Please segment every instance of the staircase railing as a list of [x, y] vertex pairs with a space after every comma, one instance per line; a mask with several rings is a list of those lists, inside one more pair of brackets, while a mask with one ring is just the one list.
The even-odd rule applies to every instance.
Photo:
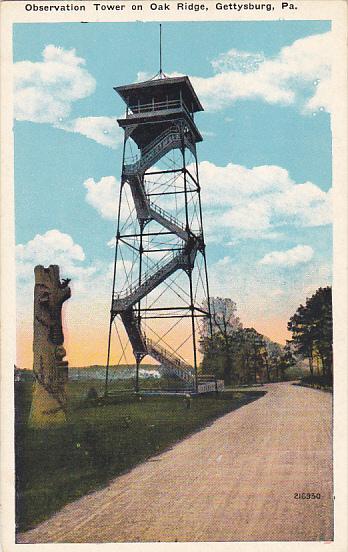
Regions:
[[179, 131], [170, 130], [163, 133], [147, 146], [146, 149], [144, 148], [139, 159], [132, 164], [128, 164], [124, 166], [124, 172], [127, 174], [132, 174], [136, 173], [141, 172], [151, 165], [152, 161], [160, 154], [161, 156], [166, 146], [172, 145], [173, 143], [177, 143], [180, 139], [180, 135]]
[[167, 254], [166, 257], [166, 262], [164, 263], [164, 259], [162, 259], [156, 263], [150, 268], [142, 274], [140, 282], [137, 280], [130, 283], [128, 287], [121, 291], [114, 294], [114, 299], [121, 299], [127, 296], [135, 291], [149, 279], [153, 277], [157, 272], [163, 268], [173, 260], [178, 253], [174, 251]]
[[[179, 130], [170, 129], [165, 131], [142, 150], [140, 158], [132, 164], [124, 164], [124, 173], [129, 175], [143, 172], [156, 160], [160, 159], [165, 154], [167, 146], [172, 146], [176, 143], [180, 148], [181, 144], [181, 134]], [[190, 150], [194, 147], [191, 141], [184, 136], [184, 143]]]
[[163, 139], [172, 134], [176, 134], [180, 131], [177, 127], [173, 126], [168, 128], [167, 128], [163, 131], [157, 136], [148, 144], [142, 148], [141, 153], [143, 155], [144, 155], [151, 151], [158, 143], [162, 142]]
[[154, 356], [155, 359], [164, 364], [167, 363], [169, 368], [175, 368], [186, 372], [188, 376], [194, 377], [194, 372], [193, 367], [186, 362], [174, 353], [156, 343], [150, 338], [146, 338], [145, 340], [148, 352], [150, 355]]
[[140, 284], [138, 283], [131, 284], [128, 288], [114, 295], [114, 299], [113, 308], [115, 312], [120, 312], [128, 308], [138, 302], [178, 269], [183, 268], [190, 262], [190, 257], [181, 251], [177, 254], [172, 256], [171, 260], [165, 264], [156, 264], [157, 270], [147, 271], [142, 278]]
[[182, 230], [185, 231], [185, 227], [183, 223], [177, 219], [172, 215], [154, 203], [150, 201], [149, 204], [150, 209], [157, 212], [161, 217], [167, 220], [173, 224], [174, 225], [178, 227]]

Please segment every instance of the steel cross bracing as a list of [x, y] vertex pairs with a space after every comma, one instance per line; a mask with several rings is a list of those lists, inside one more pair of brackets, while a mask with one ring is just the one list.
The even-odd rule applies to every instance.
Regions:
[[[202, 255], [205, 274], [201, 279], [205, 292], [206, 305], [209, 310], [209, 294], [206, 270], [205, 247], [202, 226], [202, 216], [198, 178], [196, 151], [196, 137], [187, 123], [187, 108], [173, 119], [161, 123], [162, 129], [157, 133], [158, 124], [151, 128], [151, 139], [139, 148], [140, 152], [137, 159], [126, 157], [126, 143], [132, 139], [132, 132], [145, 122], [148, 126], [150, 122], [146, 118], [146, 106], [141, 110], [142, 122], [136, 125], [134, 108], [128, 125], [123, 121], [125, 129], [125, 139], [116, 242], [114, 280], [111, 309], [108, 360], [109, 366], [110, 352], [111, 326], [117, 314], [121, 318], [137, 363], [137, 389], [139, 365], [144, 356], [149, 355], [160, 363], [160, 371], [165, 375], [174, 376], [184, 381], [189, 388], [197, 390], [197, 330], [195, 319], [201, 316], [209, 316], [209, 312], [196, 304], [196, 296], [193, 287], [192, 274], [198, 253]], [[142, 302], [164, 283], [165, 289], [160, 294], [175, 286], [180, 287], [176, 280], [176, 271], [182, 271], [188, 275], [188, 289], [180, 288], [177, 292], [178, 297], [189, 297], [186, 309], [192, 321], [191, 327], [193, 351], [193, 367], [167, 345], [162, 336], [156, 334], [156, 341], [145, 335], [143, 324], [146, 319], [161, 318], [180, 318], [179, 310], [184, 307], [168, 307], [169, 314], [165, 316], [160, 312], [166, 308], [157, 308], [151, 303], [148, 308]], [[115, 287], [118, 254], [121, 244], [125, 244], [138, 253], [139, 272], [136, 278], [118, 292]], [[143, 262], [145, 251], [143, 241], [145, 236], [160, 236], [172, 235], [175, 239], [175, 243], [169, 243], [166, 249], [155, 249], [151, 251], [167, 251], [166, 255], [158, 262], [144, 269]], [[137, 230], [131, 232], [120, 225], [122, 196], [123, 191], [127, 186], [130, 191], [137, 223]], [[167, 195], [185, 194], [185, 201], [182, 220], [154, 202], [152, 197]], [[165, 167], [163, 171], [155, 165], [175, 150], [180, 153], [180, 165]], [[199, 224], [192, 228], [189, 212], [189, 191], [197, 194], [197, 208], [195, 214]], [[187, 168], [186, 155], [187, 150], [191, 154], [197, 173], [197, 180], [192, 176]], [[151, 221], [156, 223], [162, 230], [146, 233], [146, 227]], [[176, 175], [180, 175], [184, 183], [183, 189], [178, 190], [175, 184]], [[173, 175], [171, 180], [164, 186], [160, 177], [169, 173]], [[149, 178], [158, 180], [151, 189], [147, 189], [147, 180]]]

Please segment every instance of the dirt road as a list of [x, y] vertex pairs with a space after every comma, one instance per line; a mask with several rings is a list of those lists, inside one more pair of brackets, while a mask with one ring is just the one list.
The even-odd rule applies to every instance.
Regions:
[[[205, 429], [186, 439], [168, 451], [137, 467], [128, 473], [115, 479], [107, 488], [84, 497], [65, 507], [53, 517], [32, 530], [20, 535], [17, 542], [23, 543], [54, 542], [72, 542], [77, 543], [155, 541], [218, 541], [333, 540], [333, 503], [331, 473], [332, 468], [331, 447], [332, 397], [329, 393], [282, 383], [265, 386], [268, 392], [264, 397], [222, 417]], [[295, 493], [316, 493], [320, 498], [295, 498]]]

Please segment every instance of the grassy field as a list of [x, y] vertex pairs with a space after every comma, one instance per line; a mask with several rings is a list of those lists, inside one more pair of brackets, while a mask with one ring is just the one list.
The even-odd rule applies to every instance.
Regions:
[[16, 411], [16, 463], [17, 529], [21, 531], [34, 526], [71, 501], [91, 491], [106, 485], [109, 480], [149, 457], [162, 451], [185, 436], [197, 430], [222, 415], [262, 396], [262, 390], [242, 391], [228, 391], [217, 396], [213, 394], [193, 398], [189, 409], [183, 397], [167, 396], [144, 396], [140, 398], [130, 393], [122, 393], [107, 402], [88, 402], [85, 398], [92, 383], [72, 382], [67, 386], [70, 403], [68, 423], [61, 427], [36, 430], [30, 429], [27, 425], [31, 401], [32, 385], [28, 383], [15, 383]]

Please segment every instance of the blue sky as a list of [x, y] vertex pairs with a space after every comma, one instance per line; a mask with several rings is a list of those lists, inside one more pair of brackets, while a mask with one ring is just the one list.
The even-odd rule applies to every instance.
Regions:
[[[163, 27], [164, 47], [164, 72], [188, 74], [206, 110], [195, 117], [205, 139], [198, 149], [206, 230], [208, 263], [212, 294], [228, 296], [235, 300], [243, 322], [276, 339], [285, 339], [286, 322], [301, 301], [319, 286], [329, 284], [331, 276], [330, 190], [331, 186], [330, 73], [330, 21], [275, 21], [267, 22], [166, 23]], [[18, 301], [21, 323], [28, 326], [32, 311], [23, 298], [26, 287], [32, 286], [32, 268], [33, 264], [58, 261], [76, 283], [75, 306], [71, 308], [71, 324], [78, 320], [92, 282], [97, 282], [95, 313], [102, 319], [108, 308], [107, 295], [111, 292], [110, 269], [113, 253], [107, 244], [115, 230], [114, 205], [121, 167], [122, 135], [115, 120], [125, 109], [113, 87], [153, 76], [158, 70], [158, 23], [73, 23], [67, 24], [15, 24], [14, 30], [15, 94], [15, 163], [16, 231], [19, 283]]]

